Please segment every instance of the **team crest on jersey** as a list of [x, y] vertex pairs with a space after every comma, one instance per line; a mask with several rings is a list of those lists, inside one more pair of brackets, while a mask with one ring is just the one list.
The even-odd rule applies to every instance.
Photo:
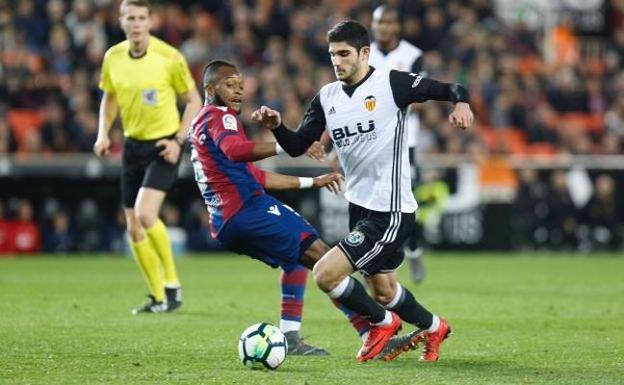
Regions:
[[222, 122], [225, 129], [232, 130], [237, 130], [237, 124], [236, 119], [233, 115], [229, 114], [225, 114], [222, 118]]
[[347, 235], [345, 240], [347, 244], [354, 247], [359, 245], [362, 244], [365, 238], [364, 234], [360, 231], [354, 230]]
[[158, 94], [156, 89], [144, 89], [142, 92], [142, 96], [144, 104], [152, 106], [156, 106], [158, 103]]
[[365, 109], [370, 112], [374, 111], [376, 107], [376, 99], [374, 96], [370, 95], [365, 98], [364, 105]]

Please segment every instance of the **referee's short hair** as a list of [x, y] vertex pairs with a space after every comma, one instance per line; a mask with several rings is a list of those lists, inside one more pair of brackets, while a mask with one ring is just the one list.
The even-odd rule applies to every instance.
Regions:
[[127, 6], [131, 5], [139, 7], [146, 7], [148, 10], [150, 14], [151, 12], [151, 5], [149, 0], [123, 0], [120, 5], [120, 15], [124, 15], [124, 11]]
[[328, 31], [327, 36], [327, 40], [329, 43], [336, 42], [345, 42], [349, 45], [355, 47], [358, 53], [362, 47], [370, 46], [370, 39], [368, 31], [364, 25], [356, 21], [351, 20], [347, 20], [337, 24]]
[[225, 66], [230, 67], [236, 68], [236, 65], [233, 63], [225, 60], [217, 59], [218, 60], [213, 60], [208, 63], [204, 68], [202, 77], [203, 81], [203, 87], [205, 87], [211, 83], [213, 78], [215, 74], [220, 68]]

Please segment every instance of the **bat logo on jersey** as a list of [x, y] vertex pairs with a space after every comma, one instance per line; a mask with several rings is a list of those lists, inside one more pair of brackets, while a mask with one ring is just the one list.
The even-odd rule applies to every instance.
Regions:
[[366, 97], [364, 101], [364, 106], [367, 111], [372, 112], [375, 110], [376, 106], [376, 99], [374, 96], [370, 95]]
[[363, 243], [365, 237], [363, 233], [359, 231], [355, 230], [351, 232], [346, 236], [345, 241], [349, 246], [351, 246], [355, 247]]
[[142, 97], [144, 104], [151, 106], [156, 106], [158, 103], [158, 94], [156, 89], [144, 89], [142, 92]]

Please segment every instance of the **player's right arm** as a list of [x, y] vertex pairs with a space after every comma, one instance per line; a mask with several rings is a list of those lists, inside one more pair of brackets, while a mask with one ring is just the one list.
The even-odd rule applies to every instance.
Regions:
[[293, 131], [289, 129], [283, 124], [280, 113], [265, 106], [262, 106], [257, 110], [252, 113], [252, 120], [259, 122], [261, 126], [271, 130], [282, 148], [292, 157], [297, 157], [305, 153], [315, 141], [319, 140], [325, 129], [326, 122], [318, 93], [311, 102], [297, 131]]
[[255, 142], [248, 139], [242, 133], [242, 127], [239, 123], [235, 115], [228, 113], [219, 113], [215, 112], [207, 115], [208, 131], [214, 141], [220, 149], [230, 161], [239, 162], [251, 162], [267, 158], [276, 155], [282, 150], [275, 142]]
[[99, 111], [98, 128], [98, 133], [96, 141], [94, 144], [93, 149], [95, 155], [100, 156], [107, 155], [110, 147], [109, 131], [117, 115], [118, 109], [117, 100], [114, 93], [104, 92], [102, 98]]

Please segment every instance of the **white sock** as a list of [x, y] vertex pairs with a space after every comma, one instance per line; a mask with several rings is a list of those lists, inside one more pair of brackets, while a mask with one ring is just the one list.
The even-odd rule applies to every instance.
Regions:
[[287, 320], [281, 319], [280, 322], [280, 330], [284, 333], [292, 331], [299, 331], [301, 326], [301, 322], [297, 321]]
[[327, 293], [329, 297], [333, 299], [337, 299], [345, 292], [349, 285], [351, 278], [350, 276], [347, 276], [332, 290], [328, 293]]
[[416, 259], [422, 257], [423, 253], [423, 249], [421, 247], [415, 248], [417, 249], [412, 250], [406, 247], [404, 250], [405, 256], [408, 259]]
[[367, 339], [369, 334], [369, 332], [367, 331], [363, 333], [360, 337], [364, 343]]
[[371, 323], [371, 325], [378, 326], [386, 326], [391, 324], [392, 322], [392, 316], [390, 312], [386, 310], [385, 312], [385, 316], [383, 320], [377, 323]]
[[434, 313], [431, 326], [427, 329], [428, 334], [429, 333], [432, 333], [437, 331], [440, 325], [440, 318], [436, 315]]

